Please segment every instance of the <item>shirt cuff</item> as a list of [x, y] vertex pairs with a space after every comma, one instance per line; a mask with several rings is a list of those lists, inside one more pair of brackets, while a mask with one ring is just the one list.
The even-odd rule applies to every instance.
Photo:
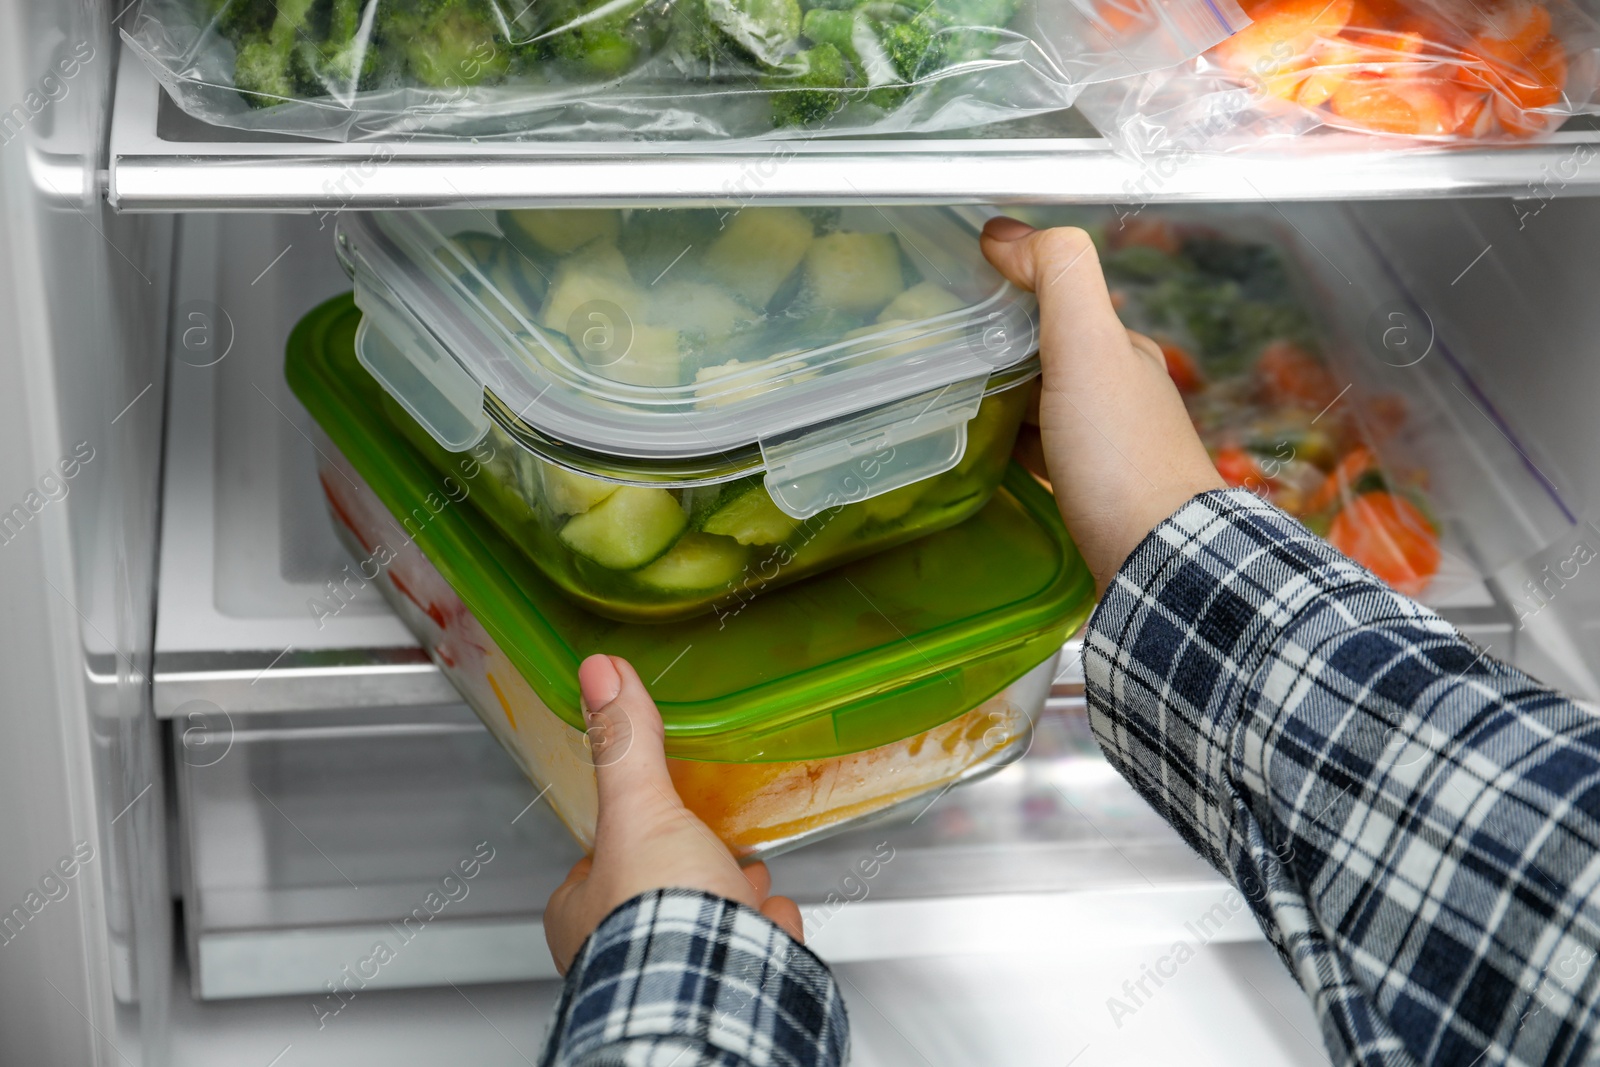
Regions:
[[760, 913], [722, 897], [687, 889], [662, 889], [639, 895], [611, 911], [581, 949], [568, 975], [545, 1062], [560, 1066], [607, 1062], [623, 1051], [662, 1049], [697, 1052], [678, 1065], [736, 1063], [760, 1067], [834, 1067], [845, 1062], [849, 1036], [844, 1003], [831, 972], [819, 958]]

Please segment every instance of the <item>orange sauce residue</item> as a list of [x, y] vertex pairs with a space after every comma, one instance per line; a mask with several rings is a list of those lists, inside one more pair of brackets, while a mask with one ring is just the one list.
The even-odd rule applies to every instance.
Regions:
[[513, 730], [517, 729], [516, 721], [510, 704], [492, 673], [486, 673], [486, 677]]
[[[869, 750], [821, 760], [739, 764], [668, 759], [671, 780], [686, 806], [737, 853], [858, 817], [943, 786], [973, 766], [994, 755], [988, 744], [989, 730], [1004, 724], [1016, 725], [1009, 716], [1016, 713], [999, 697], [952, 721], [918, 735]], [[1026, 732], [1006, 730], [998, 749], [1024, 737]]]

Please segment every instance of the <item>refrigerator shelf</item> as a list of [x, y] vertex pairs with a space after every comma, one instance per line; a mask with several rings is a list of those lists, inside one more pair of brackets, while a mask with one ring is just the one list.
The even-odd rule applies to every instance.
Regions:
[[1206, 157], [1144, 165], [1120, 158], [1074, 111], [963, 137], [658, 144], [414, 141], [341, 143], [239, 132], [208, 126], [178, 112], [137, 57], [124, 50], [118, 73], [107, 180], [107, 200], [118, 211], [328, 211], [435, 207], [720, 205], [869, 202], [879, 204], [1127, 203], [1500, 196], [1536, 199], [1591, 194], [1600, 188], [1600, 169], [1586, 166], [1596, 154], [1600, 131], [1579, 120], [1541, 144], [1460, 149], [1376, 151], [1366, 138], [1317, 138], [1318, 150]]

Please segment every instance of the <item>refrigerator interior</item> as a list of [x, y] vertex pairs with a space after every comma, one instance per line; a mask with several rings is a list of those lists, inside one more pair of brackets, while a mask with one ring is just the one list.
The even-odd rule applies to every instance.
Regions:
[[[288, 1063], [335, 1063], [355, 1042], [375, 1041], [429, 1063], [427, 1049], [452, 1040], [491, 1063], [533, 1054], [554, 988], [537, 909], [578, 851], [371, 591], [356, 590], [334, 617], [312, 609], [347, 562], [325, 517], [307, 418], [281, 381], [282, 342], [299, 315], [349, 284], [331, 257], [329, 220], [312, 216], [185, 214], [177, 226], [153, 707], [167, 725], [181, 930], [172, 995], [173, 1063], [200, 1062], [238, 1040]], [[1052, 1062], [1090, 1045], [1083, 1062], [1136, 1063], [1184, 1047], [1204, 1063], [1237, 1055], [1232, 1039], [1255, 1043], [1260, 1062], [1320, 1062], [1314, 1020], [1251, 922], [1230, 922], [1201, 955], [1212, 976], [1178, 984], [1139, 1021], [1107, 1011], [1123, 980], [1196, 931], [1225, 888], [1106, 766], [1088, 736], [1070, 654], [1034, 749], [1022, 763], [880, 826], [857, 830], [773, 861], [775, 882], [801, 902], [814, 946], [844, 974], [866, 1064], [965, 1063], [1002, 1048], [1008, 1063]], [[1450, 228], [1491, 225], [1507, 203], [1487, 200], [1386, 205], [1244, 205], [1183, 209], [1182, 216], [1256, 227], [1289, 247], [1306, 296], [1321, 310], [1338, 365], [1374, 388], [1402, 392], [1425, 430], [1434, 499], [1464, 558], [1436, 605], [1484, 646], [1582, 689], [1593, 654], [1581, 622], [1562, 622], [1555, 641], [1517, 621], [1517, 576], [1579, 533], [1589, 489], [1560, 458], [1589, 446], [1582, 438], [1524, 437], [1531, 374], [1503, 374], [1502, 336], [1457, 326], [1460, 305], [1484, 299], [1421, 239], [1406, 240], [1393, 219]], [[1421, 361], [1370, 359], [1362, 337], [1369, 320], [1396, 307], [1434, 324], [1433, 346]], [[478, 842], [489, 842], [495, 860], [413, 940], [394, 925]], [[378, 939], [396, 946], [396, 961], [352, 986], [345, 980]], [[1162, 1013], [1238, 1019], [1237, 1026], [1146, 1022]], [[1550, 606], [1582, 618], [1581, 583]], [[887, 850], [893, 858], [864, 879], [860, 862]]]
[[[688, 151], [642, 166], [621, 152], [577, 166], [562, 154], [486, 148], [444, 169], [439, 146], [412, 145], [370, 174], [362, 150], [237, 144], [174, 118], [136, 64], [117, 65], [113, 12], [85, 5], [0, 5], [0, 100], [25, 101], [58, 56], [89, 48], [72, 82], [0, 146], [0, 294], [10, 326], [0, 337], [0, 509], [22, 504], [28, 517], [0, 543], [0, 591], [14, 620], [0, 649], [8, 739], [0, 775], [3, 908], [22, 903], [80, 843], [94, 856], [0, 950], [0, 1025], [6, 1062], [174, 1064], [531, 1063], [557, 993], [537, 911], [577, 851], [374, 592], [319, 623], [307, 605], [347, 563], [324, 516], [304, 414], [281, 381], [282, 343], [297, 316], [348, 285], [331, 256], [329, 215], [201, 214], [193, 208], [365, 207], [515, 199], [536, 162], [556, 202], [646, 202], [663, 187], [693, 197], [1118, 200], [1137, 177], [1077, 128], [957, 146], [918, 146], [887, 168], [884, 146], [818, 145], [767, 162]], [[1225, 888], [1107, 767], [1087, 734], [1069, 661], [1026, 760], [914, 810], [773, 861], [775, 883], [800, 901], [812, 942], [843, 978], [860, 1064], [1324, 1063], [1311, 1012], [1247, 915], [1229, 912]], [[1272, 197], [1523, 192], [1525, 198], [1289, 203], [1247, 197], [1231, 164], [1196, 164], [1158, 187], [1167, 198], [1227, 200], [1292, 243], [1307, 286], [1337, 326], [1349, 365], [1425, 412], [1434, 495], [1469, 573], [1439, 606], [1482, 645], [1554, 684], [1600, 698], [1600, 583], [1585, 563], [1600, 546], [1596, 517], [1600, 317], [1584, 267], [1600, 235], [1600, 202], [1556, 197], [1590, 180], [1547, 177], [1576, 144], [1565, 134], [1544, 148], [1391, 159], [1268, 160], [1248, 187]], [[394, 926], [484, 842], [494, 859], [412, 939]], [[1181, 939], [1204, 949], [1128, 1016], [1107, 1010]], [[1427, 343], [1419, 360], [1387, 358], [1369, 342], [1397, 321]], [[393, 966], [345, 986], [377, 938], [404, 944]], [[1082, 181], [1057, 195], [1068, 166]]]

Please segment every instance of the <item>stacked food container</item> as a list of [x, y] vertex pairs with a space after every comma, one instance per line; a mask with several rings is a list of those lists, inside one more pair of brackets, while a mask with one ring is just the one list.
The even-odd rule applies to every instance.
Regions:
[[436, 661], [581, 840], [593, 836], [594, 776], [576, 688], [576, 665], [595, 651], [623, 655], [638, 667], [662, 709], [673, 776], [687, 804], [742, 855], [766, 854], [880, 813], [1021, 757], [1050, 685], [1060, 644], [1086, 617], [1093, 588], [1047, 493], [1008, 459], [1037, 372], [1035, 304], [983, 263], [974, 228], [955, 212], [867, 208], [821, 209], [445, 212], [345, 217], [336, 239], [356, 292], [313, 311], [290, 338], [288, 378], [322, 429], [322, 483], [342, 538]]

